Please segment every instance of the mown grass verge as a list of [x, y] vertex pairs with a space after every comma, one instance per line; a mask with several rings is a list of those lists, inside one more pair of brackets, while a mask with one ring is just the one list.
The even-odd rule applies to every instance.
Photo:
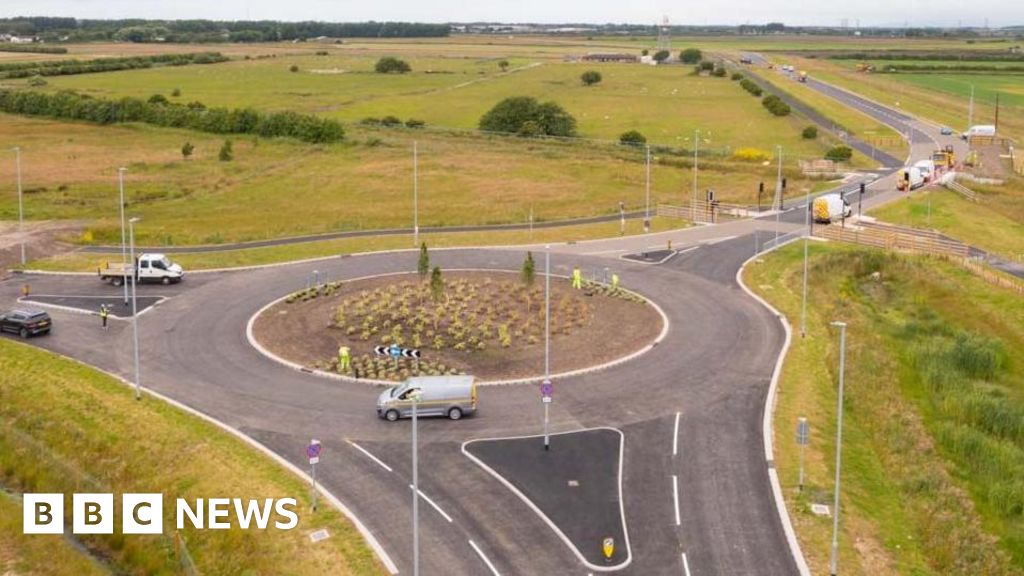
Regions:
[[[164, 492], [165, 533], [160, 536], [78, 536], [85, 553], [112, 574], [183, 574], [191, 561], [200, 574], [381, 574], [385, 573], [354, 527], [329, 506], [310, 513], [309, 487], [263, 455], [210, 424], [153, 399], [134, 400], [128, 388], [98, 371], [13, 341], [0, 338], [0, 481], [9, 492], [58, 492], [66, 494], [64, 510], [71, 512], [71, 492], [114, 492], [116, 503], [125, 492]], [[215, 497], [264, 498], [294, 497], [298, 502], [299, 525], [293, 530], [240, 530], [235, 523], [230, 530], [181, 530], [179, 545], [175, 545], [174, 498], [190, 499]], [[28, 573], [61, 574], [52, 557], [39, 552], [42, 545], [51, 545], [62, 554], [74, 558], [75, 554], [63, 549], [61, 536], [33, 536], [27, 545], [22, 543], [19, 506], [0, 505], [0, 553], [9, 545]], [[309, 532], [326, 527], [332, 537], [312, 545]]]
[[[776, 460], [786, 499], [803, 549], [815, 574], [827, 571], [832, 520], [809, 513], [811, 503], [831, 504], [834, 475], [838, 336], [828, 324], [835, 319], [849, 323], [844, 428], [840, 565], [845, 574], [1019, 575], [1024, 565], [1024, 442], [1020, 432], [1024, 416], [1024, 369], [1014, 360], [1024, 348], [1024, 303], [1017, 295], [989, 285], [950, 263], [816, 243], [812, 243], [806, 339], [799, 336], [803, 248], [798, 244], [783, 249], [746, 269], [746, 283], [786, 314], [796, 331], [785, 363], [776, 418]], [[806, 455], [807, 476], [803, 493], [797, 490], [799, 452], [793, 433], [798, 416], [808, 417], [812, 432]]]

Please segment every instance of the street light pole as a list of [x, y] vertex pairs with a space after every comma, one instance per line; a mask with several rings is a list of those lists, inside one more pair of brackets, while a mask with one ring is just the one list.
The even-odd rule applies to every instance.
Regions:
[[129, 234], [130, 242], [132, 267], [131, 271], [132, 297], [132, 317], [134, 349], [135, 389], [135, 396], [136, 400], [141, 400], [140, 362], [139, 355], [138, 320], [136, 287], [138, 275], [138, 271], [135, 265], [134, 242], [134, 224], [139, 221], [139, 217], [129, 219]]
[[26, 263], [26, 251], [23, 227], [23, 199], [20, 154], [20, 147], [14, 147], [16, 163], [16, 178], [18, 198], [19, 222], [18, 232], [21, 239], [21, 263], [23, 267]]
[[776, 187], [776, 216], [775, 239], [774, 249], [778, 247], [780, 223], [780, 216], [782, 209], [782, 149], [781, 145], [777, 145], [778, 169]]
[[413, 146], [414, 190], [414, 247], [419, 247], [418, 207], [418, 153], [417, 142], [413, 141]]
[[806, 337], [807, 290], [808, 292], [808, 237], [810, 234], [810, 217], [811, 207], [810, 190], [809, 187], [806, 195], [805, 218], [804, 247], [803, 278], [801, 316], [801, 337]]
[[646, 189], [645, 212], [645, 224], [649, 225], [650, 219], [650, 194], [651, 172], [651, 167], [650, 146], [649, 143], [646, 147]]
[[[124, 174], [127, 168], [121, 167], [118, 171], [120, 202], [119, 206], [120, 212], [122, 239], [122, 264], [123, 270], [127, 270], [128, 261], [127, 260], [125, 212], [124, 181]], [[128, 306], [128, 290], [127, 281], [124, 284], [124, 305]]]
[[697, 182], [698, 160], [699, 134], [699, 129], [696, 129], [694, 139], [693, 178], [692, 201], [691, 208], [691, 217], [694, 223], [696, 223], [697, 213]]
[[[545, 255], [545, 380], [545, 384], [550, 383], [550, 274], [550, 245], [547, 245]], [[548, 451], [550, 446], [549, 427], [549, 403], [544, 401], [544, 449]]]
[[968, 131], [973, 124], [973, 119], [974, 97], [974, 86], [972, 83], [971, 88], [968, 111]]
[[837, 322], [831, 323], [840, 329], [840, 357], [838, 383], [836, 454], [833, 523], [833, 531], [830, 562], [830, 576], [837, 576], [838, 560], [838, 533], [840, 509], [840, 493], [841, 457], [843, 410], [846, 332], [846, 322]]
[[419, 509], [418, 504], [419, 500], [418, 479], [418, 404], [420, 397], [420, 392], [417, 388], [410, 391], [412, 403], [412, 445], [413, 492], [413, 576], [419, 576]]

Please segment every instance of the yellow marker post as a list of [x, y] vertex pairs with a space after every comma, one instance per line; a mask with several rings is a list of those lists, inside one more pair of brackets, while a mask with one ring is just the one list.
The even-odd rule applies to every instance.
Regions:
[[603, 541], [603, 551], [606, 561], [610, 561], [614, 553], [614, 539], [611, 537], [606, 537]]

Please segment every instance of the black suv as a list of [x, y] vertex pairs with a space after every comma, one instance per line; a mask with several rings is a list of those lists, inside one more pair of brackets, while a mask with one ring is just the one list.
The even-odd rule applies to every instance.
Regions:
[[18, 334], [23, 338], [33, 335], [49, 333], [51, 329], [52, 323], [50, 316], [45, 311], [16, 309], [0, 313], [0, 332], [10, 332]]

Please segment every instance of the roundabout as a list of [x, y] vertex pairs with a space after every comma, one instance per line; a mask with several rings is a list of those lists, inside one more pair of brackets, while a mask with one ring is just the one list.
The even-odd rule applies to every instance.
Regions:
[[[518, 274], [496, 270], [456, 270], [447, 272], [442, 289], [432, 292], [430, 283], [412, 274], [385, 275], [324, 284], [295, 292], [275, 300], [250, 319], [248, 331], [254, 347], [281, 363], [321, 375], [373, 383], [393, 383], [414, 376], [473, 374], [481, 384], [535, 381], [543, 378], [545, 362], [545, 304], [543, 275], [527, 285]], [[635, 292], [592, 281], [574, 291], [568, 279], [558, 277], [551, 280], [551, 357], [556, 358], [560, 374], [588, 372], [635, 358], [652, 348], [668, 331], [668, 320], [657, 306]], [[379, 352], [392, 345], [416, 350], [419, 358], [405, 357], [393, 358]], [[343, 368], [339, 352], [343, 347], [352, 358]]]

